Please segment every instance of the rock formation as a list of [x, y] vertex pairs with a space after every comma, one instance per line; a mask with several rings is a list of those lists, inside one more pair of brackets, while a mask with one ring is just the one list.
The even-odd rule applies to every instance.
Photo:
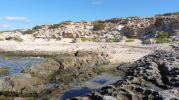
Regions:
[[171, 51], [166, 51], [158, 50], [151, 54], [146, 56], [139, 60], [135, 62], [132, 69], [129, 69], [129, 70], [124, 80], [120, 80], [117, 82], [111, 85], [104, 87], [98, 91], [92, 93], [85, 96], [74, 98], [70, 100], [178, 100], [179, 98], [179, 60], [176, 54], [179, 52]]
[[37, 26], [31, 29], [18, 31], [6, 32], [4, 33], [19, 33], [16, 35], [22, 36], [22, 34], [31, 34], [34, 39], [38, 38], [47, 39], [58, 39], [58, 40], [62, 38], [72, 38], [72, 39], [85, 37], [88, 38], [92, 38], [96, 37], [100, 39], [100, 41], [105, 42], [114, 42], [114, 37], [118, 40], [119, 40], [123, 39], [120, 37], [126, 36], [130, 38], [135, 38], [143, 40], [154, 38], [158, 36], [158, 32], [170, 32], [175, 33], [177, 32], [175, 31], [179, 29], [179, 14], [174, 14], [176, 15], [163, 15], [151, 17], [142, 18], [140, 17], [117, 18], [115, 18], [107, 20], [102, 20], [91, 22], [84, 21], [80, 22], [76, 22], [68, 21], [61, 23], [57, 24], [45, 25]]
[[[63, 75], [66, 73], [64, 72], [68, 73], [68, 74], [73, 72], [73, 70], [70, 71], [72, 72], [67, 71], [67, 69], [76, 69], [80, 70], [94, 68], [92, 67], [96, 68], [95, 66], [106, 64], [109, 62], [107, 58], [107, 55], [103, 53], [96, 53], [88, 51], [78, 51], [74, 53], [70, 53], [73, 55], [67, 55], [65, 54], [58, 57], [54, 57], [53, 59], [49, 59], [43, 63], [31, 66], [30, 68], [23, 71], [23, 72], [16, 75], [10, 76], [3, 78], [0, 79], [0, 99], [6, 99], [10, 97], [11, 98], [19, 97], [26, 98], [34, 98], [38, 99], [46, 93], [45, 91], [48, 91], [48, 83], [53, 80], [57, 75], [62, 73], [63, 71]], [[74, 77], [79, 78], [75, 76], [72, 76], [68, 79], [73, 79]], [[60, 81], [59, 85], [60, 84], [65, 83], [65, 81]], [[60, 79], [64, 78], [69, 78], [67, 77], [63, 76], [65, 77], [60, 76]], [[89, 72], [91, 71], [89, 70], [88, 70]]]

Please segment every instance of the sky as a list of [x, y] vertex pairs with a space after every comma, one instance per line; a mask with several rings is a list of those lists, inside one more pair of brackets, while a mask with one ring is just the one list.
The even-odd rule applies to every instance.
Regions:
[[160, 14], [170, 12], [178, 12], [179, 10], [179, 0], [0, 0], [0, 30], [11, 30], [18, 29], [31, 28], [37, 25], [58, 23], [69, 20], [74, 21], [88, 21], [99, 20], [122, 17], [137, 16], [145, 17], [152, 16], [156, 14]]

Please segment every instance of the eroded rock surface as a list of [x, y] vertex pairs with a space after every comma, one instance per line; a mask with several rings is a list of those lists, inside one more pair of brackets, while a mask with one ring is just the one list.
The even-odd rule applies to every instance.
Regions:
[[[24, 98], [30, 97], [38, 99], [39, 98], [44, 95], [45, 95], [46, 91], [48, 88], [47, 84], [55, 77], [61, 72], [65, 72], [67, 68], [68, 69], [76, 69], [79, 67], [83, 67], [85, 66], [91, 68], [89, 67], [94, 67], [98, 65], [101, 65], [106, 64], [109, 62], [108, 59], [108, 55], [101, 53], [96, 53], [88, 51], [78, 51], [74, 53], [72, 54], [74, 55], [69, 55], [63, 56], [65, 55], [54, 57], [53, 59], [49, 59], [43, 63], [41, 64], [34, 65], [28, 69], [25, 70], [21, 73], [13, 76], [10, 76], [0, 79], [0, 97], [2, 97], [6, 99], [9, 97], [11, 97], [11, 99], [15, 99], [15, 97], [26, 97]], [[64, 77], [59, 77], [62, 78]]]
[[129, 69], [125, 79], [124, 80], [120, 80], [114, 84], [104, 87], [98, 91], [92, 93], [82, 97], [78, 97], [71, 99], [74, 100], [178, 100], [179, 98], [179, 61], [176, 54], [178, 52], [172, 51], [165, 51], [160, 50], [156, 51], [152, 54], [146, 56], [139, 60], [135, 62], [132, 69]]

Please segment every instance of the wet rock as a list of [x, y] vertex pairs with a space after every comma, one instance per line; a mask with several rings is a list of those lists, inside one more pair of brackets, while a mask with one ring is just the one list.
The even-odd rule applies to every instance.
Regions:
[[31, 74], [33, 76], [39, 77], [39, 78], [47, 80], [50, 76], [54, 74], [54, 72], [56, 72], [60, 69], [62, 69], [59, 63], [53, 60], [47, 60], [47, 61], [43, 63], [38, 65], [34, 65], [30, 67], [30, 68], [25, 71], [25, 73]]
[[[98, 72], [98, 67], [95, 67], [95, 66], [109, 63], [109, 61], [106, 55], [99, 53], [92, 52], [88, 51], [78, 51], [77, 53], [73, 51], [73, 54], [70, 53], [69, 55], [63, 56], [64, 54], [60, 56], [57, 56], [53, 58], [50, 58], [43, 63], [41, 64], [32, 65], [31, 67], [16, 75], [10, 76], [0, 79], [0, 95], [2, 95], [8, 98], [9, 97], [15, 98], [16, 97], [20, 97], [29, 98], [29, 97], [38, 99], [41, 98], [45, 99], [46, 94], [50, 94], [51, 93], [53, 89], [60, 88], [61, 87], [63, 91], [63, 87], [66, 88], [72, 83], [78, 82], [77, 78], [78, 79], [80, 80], [83, 78], [87, 79], [91, 77], [91, 75], [96, 74], [98, 74], [95, 72]], [[51, 89], [48, 88], [47, 85], [50, 81], [58, 81], [60, 85]], [[64, 81], [60, 80], [64, 78]], [[58, 78], [59, 75], [59, 80]]]
[[[179, 79], [179, 75], [178, 71], [179, 67], [179, 63], [174, 50], [170, 51], [169, 51], [158, 50], [153, 53], [148, 55], [137, 61], [134, 63], [132, 68], [128, 70], [125, 80], [121, 80], [111, 85], [113, 87], [106, 86], [99, 90], [98, 93], [103, 96], [111, 96], [115, 98], [117, 98], [117, 100], [163, 100], [178, 100], [179, 98], [179, 89], [178, 85]], [[91, 97], [93, 95], [89, 94], [88, 93], [87, 97]]]

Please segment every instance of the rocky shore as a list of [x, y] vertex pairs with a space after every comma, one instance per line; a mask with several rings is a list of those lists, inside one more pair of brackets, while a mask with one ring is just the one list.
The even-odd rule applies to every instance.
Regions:
[[[155, 52], [144, 57], [132, 64], [133, 67], [129, 69], [126, 76], [124, 80], [120, 80], [117, 82], [113, 84], [107, 86], [95, 92], [90, 93], [85, 96], [73, 98], [70, 100], [178, 100], [179, 98], [179, 69], [179, 60], [177, 55], [179, 52], [174, 50], [162, 51], [164, 50], [157, 50]], [[117, 68], [120, 69], [120, 68], [121, 67]]]
[[113, 84], [105, 86], [104, 87], [86, 95], [77, 97], [73, 96], [72, 100], [179, 100], [179, 32], [179, 13], [172, 13], [170, 14], [158, 15], [148, 18], [135, 17], [119, 18], [115, 18], [107, 20], [101, 20], [90, 22], [85, 21], [79, 22], [66, 21], [58, 24], [36, 26], [31, 29], [0, 32], [0, 56], [37, 57], [45, 58], [44, 62], [39, 64], [35, 64], [23, 70], [17, 74], [1, 78], [0, 79], [0, 100], [59, 100], [59, 94], [63, 93], [64, 91], [85, 81], [88, 81], [101, 73], [109, 71], [113, 73], [123, 74], [125, 77], [116, 82], [112, 82]]
[[[144, 17], [146, 18], [138, 17], [116, 18], [106, 20], [88, 21], [75, 22], [71, 21], [65, 21], [61, 23], [48, 25], [44, 25], [36, 26], [31, 29], [20, 30], [10, 31], [0, 32], [0, 41], [3, 42], [11, 41], [22, 42], [36, 42], [55, 41], [68, 43], [75, 42], [90, 42], [88, 41], [95, 42], [113, 42], [130, 41], [130, 38], [136, 39], [140, 39], [144, 44], [148, 44], [166, 42], [164, 43], [169, 42], [172, 40], [178, 40], [178, 33], [179, 29], [178, 25], [179, 21], [179, 17], [178, 13], [174, 13], [172, 14], [168, 14], [158, 15], [151, 17]], [[161, 36], [166, 36], [164, 37], [170, 40], [170, 41], [156, 41], [155, 38], [161, 38]], [[129, 38], [127, 39], [123, 38], [125, 37]], [[164, 35], [167, 34], [169, 35]]]
[[[38, 99], [43, 98], [43, 100], [49, 98], [50, 94], [50, 93], [54, 91], [54, 89], [58, 91], [59, 93], [70, 86], [71, 85], [76, 83], [80, 81], [86, 80], [99, 73], [102, 71], [102, 67], [99, 66], [107, 64], [109, 63], [108, 56], [107, 54], [101, 53], [97, 53], [89, 51], [78, 51], [67, 55], [66, 54], [52, 58], [47, 59], [44, 63], [34, 65], [18, 74], [0, 79], [0, 99], [13, 100], [25, 100]], [[58, 84], [57, 85], [48, 87], [52, 83]]]

